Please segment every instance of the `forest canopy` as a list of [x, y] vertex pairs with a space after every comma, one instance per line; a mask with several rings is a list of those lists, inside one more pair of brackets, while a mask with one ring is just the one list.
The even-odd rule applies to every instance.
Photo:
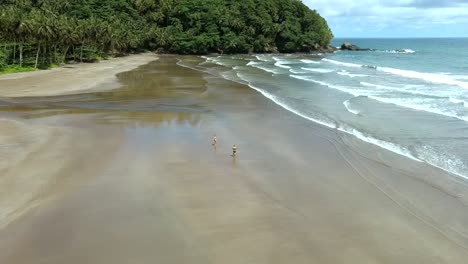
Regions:
[[72, 60], [77, 61], [93, 61], [107, 56], [149, 50], [181, 54], [295, 52], [307, 52], [327, 46], [333, 37], [327, 23], [315, 10], [311, 10], [299, 0], [0, 0], [0, 69], [9, 64], [27, 65], [35, 67], [61, 63]]

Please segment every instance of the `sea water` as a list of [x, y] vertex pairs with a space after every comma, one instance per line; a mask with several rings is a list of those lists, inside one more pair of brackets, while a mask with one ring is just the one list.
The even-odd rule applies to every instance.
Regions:
[[348, 41], [361, 47], [373, 49], [368, 51], [338, 51], [332, 54], [284, 54], [207, 56], [200, 67], [216, 67], [225, 78], [246, 84], [287, 110], [310, 121], [351, 134], [362, 140], [415, 160], [427, 163], [468, 179], [468, 39], [336, 39], [331, 43], [338, 47], [343, 41]]

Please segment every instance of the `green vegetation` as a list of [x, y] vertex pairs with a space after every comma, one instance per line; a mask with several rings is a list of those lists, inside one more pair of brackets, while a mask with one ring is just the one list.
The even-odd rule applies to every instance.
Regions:
[[13, 73], [15, 73], [26, 72], [38, 70], [36, 68], [32, 67], [23, 67], [25, 66], [20, 67], [19, 65], [9, 65], [0, 70], [0, 74]]
[[61, 64], [69, 61], [92, 62], [111, 56], [146, 50], [183, 54], [270, 52], [308, 52], [328, 45], [333, 36], [326, 22], [315, 10], [311, 10], [298, 0], [0, 0], [0, 71], [10, 65], [15, 65], [19, 67], [48, 68], [52, 64]]

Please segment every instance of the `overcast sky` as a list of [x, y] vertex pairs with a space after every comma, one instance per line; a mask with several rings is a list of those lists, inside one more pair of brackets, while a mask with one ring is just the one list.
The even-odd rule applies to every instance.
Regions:
[[343, 37], [468, 37], [468, 0], [354, 0], [304, 0], [302, 1], [312, 9], [316, 9], [327, 21], [336, 38]]

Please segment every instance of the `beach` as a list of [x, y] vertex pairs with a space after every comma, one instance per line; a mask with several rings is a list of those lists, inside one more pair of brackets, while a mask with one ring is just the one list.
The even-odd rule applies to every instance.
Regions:
[[[51, 71], [0, 76], [0, 256], [0, 263], [225, 263], [465, 263], [468, 256], [468, 183], [463, 179], [433, 166], [391, 152], [336, 129], [320, 125], [287, 111], [248, 86], [230, 81], [196, 67], [203, 60], [193, 56], [156, 56], [146, 54], [120, 58], [112, 66], [105, 63], [80, 65]], [[231, 157], [232, 144], [238, 145], [238, 156]], [[218, 146], [211, 146], [214, 133], [218, 138]]]
[[131, 70], [142, 65], [158, 58], [149, 52], [143, 54], [138, 54], [127, 57], [112, 58], [108, 60], [103, 60], [97, 63], [67, 64], [63, 66], [49, 70], [41, 70], [33, 72], [6, 74], [0, 75], [0, 81], [2, 84], [0, 87], [0, 96], [5, 97], [51, 96], [68, 94], [89, 91], [94, 88], [101, 91], [115, 88], [119, 85], [115, 74], [122, 72]]

